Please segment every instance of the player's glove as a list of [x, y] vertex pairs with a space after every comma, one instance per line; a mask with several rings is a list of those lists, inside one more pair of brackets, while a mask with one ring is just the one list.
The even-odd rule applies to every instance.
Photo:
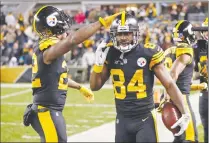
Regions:
[[94, 96], [93, 92], [89, 89], [83, 86], [81, 86], [80, 91], [82, 95], [83, 93], [83, 95], [86, 99], [88, 102], [94, 101]]
[[190, 120], [190, 116], [187, 112], [187, 114], [182, 114], [182, 117], [175, 123], [171, 126], [171, 129], [173, 129], [177, 127], [178, 126], [180, 126], [180, 131], [177, 133], [173, 135], [175, 136], [179, 136], [184, 133], [184, 132], [187, 128]]
[[208, 84], [204, 82], [200, 84], [200, 89], [203, 90], [208, 88]]
[[109, 47], [105, 46], [108, 44], [103, 40], [99, 45], [96, 50], [95, 55], [96, 56], [95, 59], [95, 64], [93, 68], [94, 72], [98, 73], [102, 72], [103, 66], [107, 56], [109, 49]]
[[200, 74], [207, 78], [208, 78], [207, 65], [206, 63], [201, 63], [203, 64], [198, 63], [198, 68], [200, 72]]
[[109, 28], [113, 21], [117, 16], [121, 14], [121, 12], [115, 14], [104, 18], [100, 17], [99, 18], [100, 23], [106, 28]]

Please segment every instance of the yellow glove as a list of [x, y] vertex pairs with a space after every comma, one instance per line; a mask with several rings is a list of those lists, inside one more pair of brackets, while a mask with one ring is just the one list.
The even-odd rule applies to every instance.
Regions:
[[123, 12], [120, 12], [115, 14], [104, 18], [100, 17], [99, 18], [100, 23], [107, 29], [108, 28], [109, 28], [115, 18]]
[[193, 84], [191, 85], [191, 89], [190, 90], [192, 91], [203, 90], [207, 88], [207, 83], [204, 82], [200, 84]]
[[94, 96], [93, 92], [89, 89], [83, 86], [81, 86], [80, 91], [82, 95], [83, 93], [83, 95], [86, 99], [88, 102], [94, 101]]
[[207, 65], [205, 64], [201, 65], [203, 64], [198, 63], [198, 68], [200, 72], [200, 74], [204, 76], [206, 78], [208, 78]]

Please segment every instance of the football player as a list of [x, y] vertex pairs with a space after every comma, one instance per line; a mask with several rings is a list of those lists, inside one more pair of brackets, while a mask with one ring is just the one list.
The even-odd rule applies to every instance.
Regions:
[[65, 121], [62, 112], [65, 104], [67, 92], [68, 87], [74, 88], [80, 90], [83, 95], [90, 101], [94, 99], [93, 93], [88, 89], [73, 81], [68, 79], [67, 66], [63, 55], [72, 49], [76, 47], [77, 44], [81, 43], [92, 35], [103, 26], [108, 27], [114, 19], [118, 14], [114, 15], [104, 18], [99, 17], [99, 21], [85, 26], [81, 28], [75, 32], [66, 33], [69, 29], [73, 20], [61, 10], [52, 6], [42, 6], [37, 12], [34, 16], [33, 27], [40, 37], [40, 41], [33, 55], [32, 80], [33, 100], [32, 109], [36, 112], [32, 116], [33, 118], [29, 122], [32, 126], [35, 131], [39, 134], [42, 142], [67, 142], [66, 127]]
[[155, 112], [154, 110], [153, 91], [154, 75], [156, 75], [171, 96], [172, 99], [182, 113], [182, 117], [179, 119], [178, 124], [181, 129], [178, 134], [179, 136], [186, 129], [189, 121], [189, 116], [183, 102], [182, 95], [174, 82], [166, 70], [163, 63], [164, 57], [162, 49], [155, 45], [150, 43], [145, 44], [145, 45], [138, 43], [139, 35], [139, 27], [136, 18], [124, 12], [113, 21], [110, 30], [111, 38], [114, 46], [108, 46], [108, 44], [103, 41], [97, 48], [96, 53], [96, 61], [90, 79], [90, 86], [93, 91], [101, 89], [104, 84], [111, 75], [115, 97], [116, 109], [117, 114], [116, 121], [116, 129], [115, 142], [157, 142], [159, 141], [158, 137]]
[[[204, 82], [207, 83], [208, 83], [208, 72], [207, 68], [208, 62], [208, 32], [203, 32], [201, 33], [204, 40], [199, 41], [204, 43], [199, 45], [204, 47], [198, 47], [198, 49], [202, 49], [201, 52], [201, 54], [199, 56], [199, 62], [197, 64], [199, 68], [198, 69], [199, 73], [200, 71], [200, 83]], [[206, 89], [202, 90], [201, 91], [199, 98], [199, 111], [201, 119], [202, 124], [204, 129], [204, 142], [208, 142], [208, 86]], [[203, 27], [208, 27], [208, 18], [206, 18], [204, 22], [202, 24]]]
[[[193, 50], [192, 45], [195, 41], [195, 36], [193, 31], [192, 30], [192, 25], [189, 21], [183, 20], [179, 21], [178, 21], [173, 29], [173, 39], [175, 42], [175, 46], [174, 46], [170, 48], [165, 51], [165, 64], [167, 67], [167, 69], [170, 69], [170, 74], [173, 79], [176, 83], [183, 95], [185, 104], [188, 108], [191, 119], [189, 123], [188, 127], [184, 133], [180, 136], [174, 136], [174, 142], [192, 141], [193, 142], [198, 140], [197, 135], [196, 123], [194, 113], [193, 113], [189, 99], [190, 92], [190, 88], [193, 74], [194, 66]], [[167, 96], [171, 95], [169, 94], [169, 92]]]

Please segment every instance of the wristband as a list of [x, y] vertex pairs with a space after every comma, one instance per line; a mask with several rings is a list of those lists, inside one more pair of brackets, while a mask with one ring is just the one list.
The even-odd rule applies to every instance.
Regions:
[[103, 66], [94, 65], [93, 67], [93, 71], [96, 73], [101, 73], [103, 69]]

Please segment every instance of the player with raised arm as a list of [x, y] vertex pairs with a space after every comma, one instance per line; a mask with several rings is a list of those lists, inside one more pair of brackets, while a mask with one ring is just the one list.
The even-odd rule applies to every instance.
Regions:
[[118, 14], [113, 15], [105, 18], [100, 17], [98, 21], [83, 27], [74, 32], [70, 32], [68, 31], [71, 26], [72, 18], [65, 14], [62, 10], [52, 6], [42, 6], [37, 12], [34, 16], [33, 27], [40, 37], [40, 40], [38, 46], [35, 50], [32, 59], [33, 59], [32, 76], [33, 104], [28, 105], [25, 112], [24, 117], [24, 124], [27, 126], [31, 124], [33, 128], [39, 135], [41, 139], [41, 142], [67, 142], [66, 125], [62, 112], [65, 104], [67, 92], [68, 87], [80, 90], [83, 95], [91, 102], [94, 98], [93, 93], [88, 89], [73, 81], [68, 78], [68, 74], [67, 65], [64, 59], [64, 54], [76, 47], [76, 45], [81, 43], [92, 35], [103, 26], [108, 27], [114, 19]]
[[154, 75], [158, 78], [171, 96], [173, 101], [181, 112], [182, 116], [179, 120], [178, 124], [181, 129], [178, 134], [179, 135], [183, 133], [187, 126], [190, 119], [185, 106], [184, 105], [181, 93], [165, 68], [163, 63], [164, 59], [164, 55], [162, 49], [151, 43], [146, 43], [145, 45], [138, 43], [139, 36], [139, 26], [136, 18], [124, 12], [113, 21], [110, 30], [111, 38], [113, 43], [113, 47], [103, 41], [97, 48], [96, 53], [96, 61], [90, 79], [90, 86], [93, 91], [101, 89], [105, 82], [111, 77], [115, 96], [116, 112], [117, 112], [116, 123], [116, 129], [115, 142], [159, 142], [158, 134], [157, 130], [156, 117], [154, 109], [153, 93]]

